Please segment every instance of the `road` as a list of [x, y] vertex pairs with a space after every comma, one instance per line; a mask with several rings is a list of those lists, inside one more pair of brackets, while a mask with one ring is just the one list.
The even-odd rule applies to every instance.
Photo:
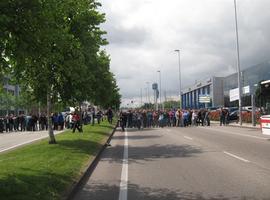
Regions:
[[223, 200], [227, 199], [242, 200], [270, 199], [270, 137], [262, 135], [259, 130], [243, 128], [214, 126], [208, 127], [168, 128], [147, 129], [140, 131], [131, 128], [125, 132], [116, 132], [111, 142], [111, 146], [104, 151], [96, 168], [91, 176], [80, 189], [74, 197], [74, 200], [87, 200], [91, 199], [100, 200], [138, 200], [142, 199], [149, 200], [174, 200], [178, 199], [189, 200]]
[[[0, 153], [8, 151], [28, 144], [34, 142], [48, 137], [48, 131], [29, 131], [21, 132], [20, 131], [16, 132], [0, 133]], [[62, 131], [54, 131], [54, 134], [58, 134], [64, 132]]]

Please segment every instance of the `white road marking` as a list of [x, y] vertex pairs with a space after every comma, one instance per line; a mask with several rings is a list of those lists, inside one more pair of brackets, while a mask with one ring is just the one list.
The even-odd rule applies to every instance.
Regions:
[[261, 137], [257, 136], [253, 136], [239, 133], [231, 133], [231, 132], [218, 129], [212, 128], [208, 128], [206, 129], [213, 130], [229, 134], [233, 135], [237, 135], [247, 137], [259, 139], [264, 140], [269, 140], [270, 138]]
[[171, 132], [171, 130], [170, 129], [166, 129], [166, 131]]
[[[0, 150], [0, 153], [10, 150], [11, 150], [24, 145], [29, 144], [36, 141], [44, 139], [50, 137], [47, 135], [45, 136], [43, 136], [32, 140], [21, 143], [7, 148], [3, 149]], [[61, 133], [64, 131], [55, 133], [53, 134], [56, 135]]]
[[128, 190], [128, 136], [127, 131], [126, 129], [125, 134], [124, 151], [122, 167], [121, 177], [120, 188], [119, 196], [119, 200], [127, 200]]
[[225, 151], [222, 153], [224, 153], [230, 156], [240, 160], [244, 162], [249, 163], [250, 161], [238, 156]]
[[193, 138], [186, 136], [183, 137], [189, 140], [193, 140]]

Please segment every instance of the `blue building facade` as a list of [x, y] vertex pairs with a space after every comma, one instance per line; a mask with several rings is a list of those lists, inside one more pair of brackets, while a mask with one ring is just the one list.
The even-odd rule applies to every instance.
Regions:
[[[207, 107], [220, 106], [224, 104], [223, 97], [223, 91], [219, 91], [223, 89], [223, 78], [221, 77], [212, 77], [205, 80], [200, 81], [198, 82], [194, 85], [184, 89], [181, 96], [182, 100], [182, 108], [187, 109], [187, 108], [196, 109], [203, 108]], [[206, 103], [200, 102], [200, 97], [203, 96], [209, 96], [210, 100], [210, 102]]]
[[[182, 104], [182, 108], [186, 109], [189, 108], [194, 109], [214, 107], [219, 107], [224, 106], [228, 107], [233, 106], [237, 106], [237, 101], [233, 102], [230, 102], [229, 97], [229, 91], [238, 87], [237, 73], [235, 73], [225, 77], [216, 77], [214, 76], [204, 80], [196, 82], [195, 84], [182, 90], [182, 96], [181, 94]], [[264, 80], [270, 80], [270, 61], [269, 61], [253, 66], [242, 71], [241, 76], [242, 86], [250, 86], [250, 93], [242, 95], [243, 106], [251, 106], [250, 98], [251, 99], [250, 95], [255, 93], [255, 91], [258, 87], [258, 83]], [[209, 97], [211, 102], [207, 103], [201, 103], [198, 98], [203, 95]]]

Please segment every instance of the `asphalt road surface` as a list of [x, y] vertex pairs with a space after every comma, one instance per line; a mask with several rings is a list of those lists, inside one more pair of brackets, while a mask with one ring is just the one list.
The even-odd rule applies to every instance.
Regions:
[[74, 200], [139, 200], [143, 199], [148, 200], [175, 200], [179, 199], [188, 200], [221, 200], [225, 199], [242, 200], [270, 200], [270, 137], [262, 135], [260, 130], [244, 128], [214, 126], [209, 127], [167, 128], [147, 129], [140, 131], [133, 129], [129, 129], [125, 132], [116, 132], [111, 142], [111, 146], [104, 151], [96, 168], [91, 176], [74, 196]]
[[[0, 133], [0, 153], [8, 151], [28, 144], [45, 138], [48, 138], [48, 131], [27, 131], [21, 132], [20, 131], [16, 132]], [[58, 134], [64, 132], [62, 131], [54, 131], [54, 134]]]

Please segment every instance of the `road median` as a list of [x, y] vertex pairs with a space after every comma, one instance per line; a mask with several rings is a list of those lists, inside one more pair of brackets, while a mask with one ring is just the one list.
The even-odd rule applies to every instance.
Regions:
[[84, 173], [89, 169], [89, 165], [103, 148], [108, 139], [112, 135], [115, 125], [111, 125], [106, 122], [104, 122], [99, 125], [92, 126], [90, 125], [84, 126], [84, 133], [73, 133], [70, 130], [56, 136], [57, 144], [53, 145], [49, 145], [47, 139], [42, 140], [0, 155], [0, 199], [22, 199], [32, 200], [37, 199], [41, 200], [64, 199], [68, 197], [76, 186]]

